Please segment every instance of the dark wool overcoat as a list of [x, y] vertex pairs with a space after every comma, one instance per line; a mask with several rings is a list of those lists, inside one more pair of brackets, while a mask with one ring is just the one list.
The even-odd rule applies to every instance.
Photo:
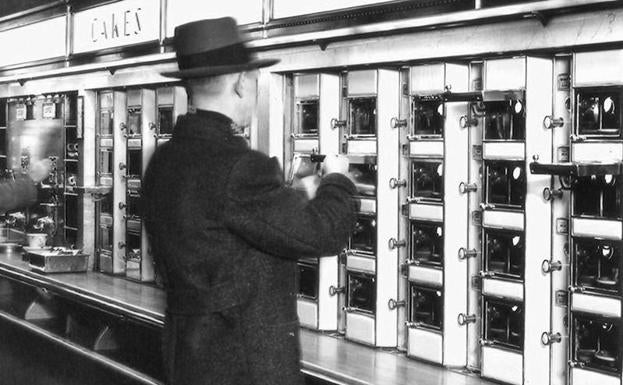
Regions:
[[162, 272], [167, 292], [167, 310], [164, 335], [165, 368], [169, 384], [180, 385], [205, 384], [228, 385], [291, 385], [302, 384], [299, 361], [298, 321], [296, 307], [296, 258], [335, 254], [344, 247], [355, 220], [356, 205], [351, 198], [356, 189], [349, 179], [338, 173], [324, 176], [314, 199], [308, 200], [284, 185], [283, 176], [277, 161], [248, 148], [245, 140], [233, 134], [230, 118], [215, 112], [198, 111], [179, 117], [171, 140], [157, 149], [147, 169], [143, 187], [146, 223], [157, 268]]

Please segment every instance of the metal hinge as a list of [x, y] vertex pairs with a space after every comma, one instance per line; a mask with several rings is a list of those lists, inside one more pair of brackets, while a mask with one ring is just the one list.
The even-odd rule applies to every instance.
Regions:
[[557, 306], [564, 307], [568, 307], [569, 303], [569, 298], [568, 291], [564, 290], [557, 290], [555, 293], [555, 302]]
[[482, 211], [480, 210], [473, 210], [471, 214], [471, 221], [473, 226], [482, 226]]
[[471, 278], [471, 288], [474, 290], [481, 291], [482, 289], [482, 276], [478, 275], [473, 275]]
[[483, 146], [481, 145], [472, 145], [472, 159], [478, 161], [482, 161], [483, 159]]

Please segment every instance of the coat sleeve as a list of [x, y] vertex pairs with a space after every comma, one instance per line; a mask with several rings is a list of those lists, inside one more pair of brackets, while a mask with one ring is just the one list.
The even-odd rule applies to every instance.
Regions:
[[0, 213], [4, 213], [4, 212], [27, 207], [35, 203], [37, 199], [37, 191], [33, 181], [27, 177], [16, 177], [15, 181], [8, 181], [0, 183]]
[[270, 159], [266, 155], [253, 151], [243, 156], [233, 167], [226, 190], [224, 222], [230, 230], [246, 240], [249, 244], [270, 254], [285, 258], [297, 259], [303, 257], [307, 257], [338, 254], [344, 247], [356, 221], [357, 203], [352, 198], [355, 188], [352, 182], [342, 174], [330, 174], [323, 177], [314, 199], [308, 201], [298, 192], [284, 185], [279, 165], [275, 159]]

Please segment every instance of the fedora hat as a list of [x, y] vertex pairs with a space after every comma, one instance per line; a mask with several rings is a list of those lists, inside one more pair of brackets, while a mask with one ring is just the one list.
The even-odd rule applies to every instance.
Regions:
[[238, 27], [235, 20], [230, 17], [213, 19], [206, 19], [183, 24], [175, 28], [173, 40], [179, 71], [163, 72], [163, 76], [185, 79], [233, 73], [270, 66], [280, 61], [277, 59], [257, 59], [245, 44], [239, 33]]

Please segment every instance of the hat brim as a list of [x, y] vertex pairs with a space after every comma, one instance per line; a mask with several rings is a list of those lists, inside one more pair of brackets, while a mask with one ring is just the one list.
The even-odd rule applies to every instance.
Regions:
[[220, 75], [241, 72], [271, 66], [281, 61], [278, 59], [270, 58], [272, 59], [256, 59], [244, 64], [233, 65], [213, 66], [198, 67], [182, 70], [161, 73], [162, 76], [182, 79], [186, 79]]

